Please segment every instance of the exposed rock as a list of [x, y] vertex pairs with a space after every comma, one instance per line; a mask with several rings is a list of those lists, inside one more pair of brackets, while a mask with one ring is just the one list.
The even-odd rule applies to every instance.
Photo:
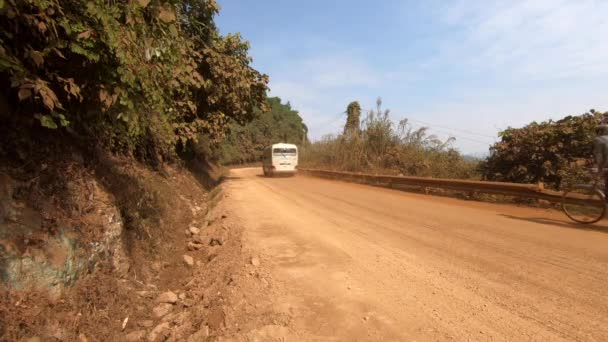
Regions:
[[189, 323], [190, 321], [191, 313], [187, 311], [182, 311], [173, 318], [172, 321], [175, 324], [179, 326], [180, 325], [184, 325]]
[[220, 308], [213, 308], [207, 317], [207, 324], [212, 330], [216, 331], [221, 329], [226, 326], [225, 325], [225, 315], [224, 311]]
[[173, 310], [173, 305], [168, 303], [162, 303], [153, 309], [153, 313], [154, 317], [159, 318], [164, 316]]
[[210, 246], [223, 245], [223, 241], [219, 238], [211, 238], [209, 244]]
[[204, 242], [203, 238], [199, 235], [196, 235], [192, 237], [192, 241], [195, 243], [199, 244], [203, 244]]
[[49, 327], [48, 328], [48, 334], [55, 339], [61, 341], [65, 340], [65, 333], [64, 328], [63, 328], [58, 324], [60, 323], [55, 323]]
[[154, 292], [150, 291], [137, 291], [136, 294], [141, 297], [145, 298], [149, 298], [149, 299], [153, 298], [154, 294]]
[[251, 260], [251, 264], [256, 267], [260, 265], [260, 259], [257, 257], [252, 257]]
[[161, 322], [167, 322], [172, 323], [178, 326], [179, 326], [190, 323], [190, 319], [191, 313], [187, 311], [183, 311], [179, 312], [174, 312], [162, 318]]
[[138, 323], [139, 326], [143, 328], [151, 328], [153, 326], [154, 322], [151, 320], [143, 320]]
[[209, 335], [209, 328], [207, 325], [203, 325], [203, 326], [199, 331], [192, 335], [187, 339], [187, 342], [193, 342], [204, 341]]
[[142, 330], [138, 330], [128, 333], [125, 337], [125, 341], [130, 342], [134, 342], [141, 341], [146, 335], [146, 331]]
[[[182, 325], [178, 325], [174, 327], [171, 328], [171, 334], [167, 342], [179, 342], [186, 341], [187, 337], [193, 333], [194, 329], [190, 321], [187, 323]], [[198, 340], [201, 341], [205, 341], [203, 340]]]
[[178, 298], [176, 294], [170, 291], [163, 293], [157, 297], [156, 302], [159, 303], [169, 303], [173, 304], [177, 302], [178, 300]]
[[162, 318], [161, 322], [171, 322], [177, 317], [178, 313], [174, 312], [168, 314]]
[[154, 261], [151, 266], [154, 271], [159, 272], [161, 271], [163, 266], [162, 262], [158, 261]]
[[192, 251], [196, 250], [200, 250], [203, 246], [203, 244], [193, 242], [189, 242], [188, 245], [188, 250]]
[[153, 291], [157, 291], [158, 289], [158, 287], [156, 285], [152, 284], [145, 284], [145, 288], [146, 288]]
[[191, 267], [194, 266], [194, 261], [193, 257], [192, 257], [188, 255], [183, 255], [183, 258], [184, 262], [186, 265]]
[[189, 230], [192, 235], [198, 235], [200, 233], [200, 229], [196, 227], [189, 227]]
[[169, 322], [165, 322], [160, 324], [153, 329], [148, 336], [148, 341], [153, 342], [159, 340], [160, 337], [164, 335], [169, 331], [170, 327], [170, 323]]
[[180, 300], [182, 300], [186, 299], [186, 294], [184, 293], [180, 293], [178, 296]]

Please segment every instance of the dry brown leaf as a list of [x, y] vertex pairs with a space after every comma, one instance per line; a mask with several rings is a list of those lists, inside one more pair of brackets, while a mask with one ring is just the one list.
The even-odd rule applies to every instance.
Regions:
[[51, 94], [45, 89], [41, 89], [39, 92], [39, 94], [41, 97], [45, 106], [51, 111], [53, 111], [55, 107], [55, 103], [53, 98]]
[[176, 16], [174, 10], [168, 5], [166, 5], [160, 9], [158, 14], [158, 18], [162, 21], [166, 23], [168, 23], [172, 22], [176, 20]]
[[91, 30], [87, 30], [78, 34], [77, 38], [80, 39], [87, 39], [91, 37], [92, 31]]
[[102, 109], [106, 110], [110, 108], [114, 102], [113, 96], [106, 90], [104, 89], [100, 89], [99, 96], [99, 98], [104, 108]]
[[52, 51], [54, 52], [60, 57], [64, 59], [66, 59], [66, 58], [61, 51], [56, 48], [53, 48]]
[[26, 88], [20, 88], [18, 92], [18, 97], [20, 101], [22, 101], [26, 99], [31, 97], [32, 93], [30, 89]]
[[42, 53], [38, 51], [32, 50], [30, 53], [30, 57], [36, 65], [38, 67], [39, 67], [44, 63], [44, 59]]
[[105, 102], [109, 94], [106, 89], [100, 89], [99, 96], [100, 101]]
[[137, 1], [139, 5], [140, 6], [145, 8], [150, 2], [150, 0], [137, 0]]
[[48, 29], [46, 24], [43, 22], [39, 22], [38, 24], [38, 28], [41, 33], [45, 33], [47, 30]]

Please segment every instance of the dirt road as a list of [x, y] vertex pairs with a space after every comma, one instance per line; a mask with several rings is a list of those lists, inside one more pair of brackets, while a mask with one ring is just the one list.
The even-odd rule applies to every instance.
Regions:
[[265, 332], [270, 336], [293, 340], [558, 340], [608, 341], [608, 234], [605, 225], [589, 230], [572, 225], [558, 213], [545, 210], [474, 202], [414, 194], [366, 186], [299, 176], [292, 178], [262, 178], [259, 169], [232, 170], [226, 191], [226, 200], [235, 211], [246, 232], [246, 244], [260, 256], [261, 263], [272, 276], [274, 309], [288, 314], [291, 319], [285, 328]]

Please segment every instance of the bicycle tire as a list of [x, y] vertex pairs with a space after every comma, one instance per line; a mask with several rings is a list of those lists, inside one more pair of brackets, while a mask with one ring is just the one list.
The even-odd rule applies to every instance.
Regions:
[[[583, 224], [592, 224], [601, 220], [605, 215], [607, 207], [606, 206], [605, 196], [602, 191], [594, 187], [586, 185], [576, 185], [564, 192], [562, 196], [562, 210], [566, 215], [569, 218], [575, 222]], [[583, 209], [576, 213], [576, 205]], [[585, 216], [579, 216], [580, 211], [585, 212]]]

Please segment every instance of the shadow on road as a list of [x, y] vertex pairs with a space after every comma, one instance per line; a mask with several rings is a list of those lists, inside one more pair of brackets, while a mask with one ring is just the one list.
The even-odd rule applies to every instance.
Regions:
[[558, 226], [566, 228], [595, 231], [606, 233], [608, 233], [608, 227], [595, 224], [581, 224], [577, 223], [558, 220], [548, 218], [534, 217], [523, 217], [511, 215], [503, 214], [499, 215], [510, 219], [516, 220], [525, 221], [542, 224]]

